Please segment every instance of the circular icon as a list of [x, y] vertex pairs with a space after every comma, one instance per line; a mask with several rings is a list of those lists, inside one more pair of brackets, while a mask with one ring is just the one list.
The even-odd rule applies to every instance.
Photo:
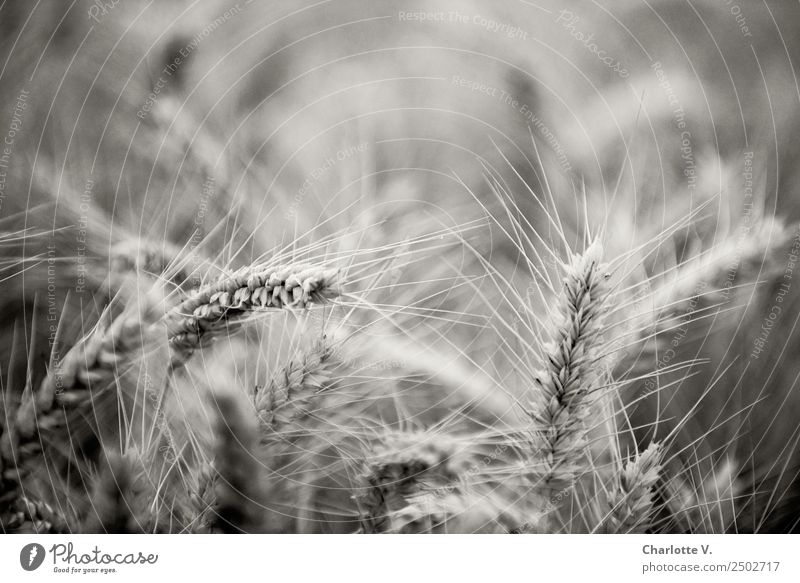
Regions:
[[20, 553], [20, 563], [23, 569], [27, 571], [33, 571], [40, 567], [45, 558], [45, 550], [43, 546], [37, 543], [30, 543], [23, 547]]

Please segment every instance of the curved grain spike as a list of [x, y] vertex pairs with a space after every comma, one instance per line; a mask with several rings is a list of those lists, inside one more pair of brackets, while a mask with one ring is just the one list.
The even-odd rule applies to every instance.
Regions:
[[315, 303], [323, 303], [337, 294], [338, 270], [304, 265], [292, 265], [284, 267], [270, 268], [247, 267], [200, 289], [168, 313], [165, 320], [174, 362], [178, 365], [184, 361], [221, 325], [241, 316], [257, 311], [287, 309], [304, 309]]

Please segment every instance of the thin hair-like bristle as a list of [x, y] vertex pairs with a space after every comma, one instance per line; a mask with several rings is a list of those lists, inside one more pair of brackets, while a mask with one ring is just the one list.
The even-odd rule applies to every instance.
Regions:
[[732, 459], [726, 457], [717, 464], [705, 476], [693, 476], [690, 470], [681, 471], [665, 479], [664, 491], [665, 501], [665, 509], [668, 513], [667, 526], [670, 532], [718, 534], [726, 532], [729, 527], [736, 522], [736, 502], [741, 493], [741, 484], [736, 474], [737, 468]]

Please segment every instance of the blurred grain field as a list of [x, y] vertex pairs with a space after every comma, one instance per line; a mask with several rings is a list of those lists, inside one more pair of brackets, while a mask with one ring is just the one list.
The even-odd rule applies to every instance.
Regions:
[[796, 3], [687, 0], [569, 2], [515, 0], [318, 2], [79, 0], [64, 3], [0, 0], [0, 522], [3, 532], [272, 533], [787, 533], [800, 525], [799, 332], [800, 182], [797, 160], [800, 7]]

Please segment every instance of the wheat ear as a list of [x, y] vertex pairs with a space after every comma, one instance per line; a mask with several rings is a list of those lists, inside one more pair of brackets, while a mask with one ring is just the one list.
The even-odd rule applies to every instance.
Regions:
[[292, 265], [278, 268], [245, 268], [208, 286], [203, 287], [168, 313], [166, 317], [166, 326], [174, 361], [180, 362], [186, 358], [208, 338], [216, 327], [235, 318], [255, 311], [306, 308], [315, 303], [322, 303], [336, 295], [338, 270], [305, 265]]
[[[143, 344], [147, 341], [147, 325], [157, 318], [156, 302], [149, 296], [132, 311], [126, 311], [112, 320], [108, 326], [101, 326], [71, 349], [49, 373], [35, 392], [28, 385], [23, 392], [20, 405], [16, 411], [13, 423], [7, 427], [0, 442], [0, 455], [4, 463], [3, 478], [11, 485], [19, 483], [25, 474], [28, 463], [41, 453], [42, 442], [37, 437], [43, 432], [59, 430], [66, 422], [68, 414], [87, 405], [100, 406], [97, 399], [101, 391], [113, 386], [116, 375], [132, 362], [132, 355], [141, 354]], [[109, 398], [116, 398], [116, 391], [108, 391]]]
[[558, 492], [570, 486], [583, 469], [581, 461], [585, 454], [587, 429], [585, 421], [594, 398], [594, 392], [602, 375], [599, 371], [602, 367], [599, 355], [604, 315], [608, 308], [607, 276], [601, 263], [602, 247], [595, 241], [582, 255], [576, 256], [567, 267], [562, 301], [556, 312], [552, 340], [544, 346], [544, 368], [538, 373], [536, 381], [538, 390], [530, 414], [533, 424], [533, 451], [541, 460], [542, 468], [538, 476], [538, 485], [544, 487], [546, 492]]
[[101, 472], [96, 482], [92, 498], [92, 510], [83, 522], [81, 530], [85, 533], [126, 534], [141, 533], [142, 529], [131, 506], [133, 501], [133, 481], [132, 470], [128, 461], [115, 451], [107, 453], [108, 462]]
[[5, 428], [0, 449], [4, 462], [4, 474], [15, 473], [19, 463], [16, 453], [28, 458], [39, 452], [34, 438], [38, 430], [55, 428], [63, 421], [62, 408], [73, 409], [91, 402], [93, 388], [107, 386], [111, 383], [118, 368], [133, 361], [150, 339], [163, 335], [164, 324], [171, 349], [173, 366], [182, 364], [214, 327], [221, 322], [255, 309], [305, 308], [314, 303], [320, 303], [336, 294], [337, 270], [305, 266], [290, 266], [276, 269], [247, 268], [202, 289], [160, 318], [156, 317], [155, 302], [144, 302], [144, 309], [134, 313], [126, 312], [114, 319], [108, 327], [97, 330], [69, 351], [55, 369], [45, 378], [37, 392], [26, 389], [16, 414], [14, 426]]
[[17, 498], [15, 506], [10, 512], [0, 518], [0, 526], [4, 533], [27, 534], [65, 534], [70, 532], [67, 521], [60, 513], [48, 504], [25, 497]]
[[310, 411], [313, 401], [335, 382], [332, 369], [335, 365], [333, 361], [334, 349], [327, 340], [318, 340], [308, 351], [301, 352], [294, 358], [264, 387], [257, 387], [254, 397], [255, 409], [262, 427], [273, 432], [279, 432]]
[[663, 449], [660, 443], [653, 442], [642, 452], [636, 455], [634, 459], [627, 461], [619, 477], [619, 483], [609, 496], [610, 510], [604, 521], [606, 530], [615, 533], [643, 533], [649, 527], [654, 510], [653, 500], [655, 487], [658, 480], [662, 466]]
[[517, 523], [512, 515], [515, 509], [509, 507], [508, 499], [488, 488], [475, 491], [471, 489], [451, 487], [410, 497], [406, 507], [390, 513], [388, 517], [392, 525], [392, 532], [403, 534], [428, 533], [508, 533], [511, 524]]
[[[423, 433], [410, 432], [398, 435], [388, 436], [384, 442], [376, 447], [374, 453], [366, 462], [361, 478], [362, 486], [356, 491], [355, 498], [358, 506], [362, 531], [366, 533], [397, 532], [406, 531], [415, 525], [421, 527], [431, 526], [436, 520], [434, 516], [424, 519], [418, 515], [419, 505], [413, 505], [427, 494], [445, 496], [451, 493], [460, 476], [467, 470], [469, 462], [468, 457], [457, 449], [456, 444], [442, 436]], [[417, 510], [412, 521], [408, 513], [412, 510]]]
[[91, 389], [112, 380], [118, 368], [128, 362], [131, 353], [138, 353], [142, 344], [143, 330], [149, 318], [136, 314], [132, 316], [128, 314], [117, 318], [106, 328], [98, 330], [68, 352], [57, 368], [44, 379], [37, 394], [25, 394], [15, 419], [15, 427], [21, 437], [30, 438], [38, 430], [52, 428], [58, 420], [49, 415], [55, 408], [73, 408], [89, 401]]
[[263, 532], [265, 523], [262, 489], [261, 468], [253, 453], [257, 438], [255, 422], [246, 415], [233, 396], [218, 395], [216, 399], [219, 415], [216, 430], [217, 441], [215, 451], [214, 468], [217, 474], [213, 477], [215, 500], [215, 504], [209, 527], [212, 531], [224, 533], [254, 533]]
[[[313, 302], [322, 302], [333, 294], [337, 271], [308, 267], [287, 267], [277, 270], [243, 270], [232, 276], [200, 290], [165, 315], [168, 340], [173, 349], [191, 350], [199, 346], [202, 334], [220, 321], [256, 308], [306, 307]], [[68, 352], [57, 368], [47, 376], [36, 395], [30, 394], [25, 396], [16, 416], [16, 427], [21, 436], [30, 437], [35, 433], [37, 420], [40, 427], [46, 426], [48, 420], [44, 418], [37, 419], [36, 410], [45, 415], [56, 405], [68, 407], [86, 402], [91, 385], [113, 377], [113, 371], [140, 351], [144, 337], [160, 332], [153, 303], [147, 302], [144, 310], [133, 314], [125, 313], [114, 319], [108, 327], [97, 331]]]
[[193, 489], [189, 494], [189, 510], [187, 518], [190, 525], [190, 532], [197, 533], [206, 533], [210, 532], [215, 501], [216, 473], [212, 462], [201, 461], [192, 480]]
[[178, 259], [181, 254], [181, 249], [169, 243], [158, 243], [144, 238], [130, 237], [122, 240], [114, 244], [109, 251], [110, 267], [111, 274], [119, 284], [123, 284], [126, 275], [143, 273], [156, 278], [165, 277], [176, 285], [181, 285], [191, 276], [186, 269], [178, 266]]
[[708, 301], [725, 301], [734, 281], [741, 281], [759, 275], [764, 278], [773, 276], [776, 272], [782, 274], [783, 270], [774, 259], [774, 250], [789, 244], [793, 233], [778, 219], [769, 221], [761, 221], [752, 228], [745, 231], [738, 237], [730, 237], [679, 265], [674, 271], [673, 277], [655, 287], [647, 303], [651, 303], [656, 313], [683, 311], [685, 305], [698, 295], [698, 288], [709, 287], [702, 296]]

